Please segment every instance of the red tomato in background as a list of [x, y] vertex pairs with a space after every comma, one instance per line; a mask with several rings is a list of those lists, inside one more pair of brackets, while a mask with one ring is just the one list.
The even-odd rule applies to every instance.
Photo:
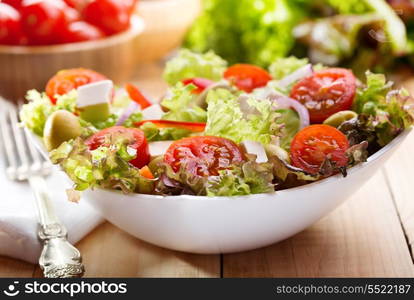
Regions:
[[93, 40], [101, 39], [105, 36], [103, 32], [98, 28], [86, 22], [82, 21], [77, 21], [69, 24], [67, 30], [63, 33], [60, 41], [63, 43], [70, 43], [86, 41]]
[[150, 161], [149, 147], [143, 131], [139, 129], [133, 128], [127, 128], [120, 126], [115, 126], [108, 128], [104, 129], [96, 133], [87, 139], [85, 143], [89, 148], [90, 150], [94, 150], [103, 145], [104, 145], [107, 138], [112, 135], [126, 134], [130, 134], [134, 141], [128, 146], [138, 151], [135, 159], [128, 162], [137, 168], [141, 168], [147, 165]]
[[304, 78], [294, 85], [290, 93], [290, 97], [299, 101], [308, 109], [310, 116], [310, 121], [313, 123], [321, 123], [330, 116], [335, 113], [344, 110], [348, 110], [352, 105], [356, 91], [356, 79], [351, 70], [339, 68], [329, 68], [315, 72], [310, 76]]
[[4, 1], [0, 1], [1, 2], [5, 3], [13, 7], [17, 10], [19, 10], [21, 6], [21, 4], [23, 0], [2, 0]]
[[192, 84], [196, 86], [196, 89], [191, 92], [195, 94], [199, 94], [201, 93], [208, 87], [213, 84], [215, 82], [208, 79], [202, 78], [191, 78], [189, 79], [182, 80], [182, 82], [185, 86], [186, 85]]
[[64, 10], [67, 6], [62, 0], [23, 0], [21, 8], [22, 22], [22, 26], [29, 39], [29, 44], [40, 45], [52, 44], [57, 41], [61, 33], [66, 29], [67, 21]]
[[253, 89], [265, 86], [268, 81], [272, 79], [269, 73], [265, 70], [259, 67], [253, 65], [245, 64], [235, 64], [227, 69], [224, 73], [224, 78], [228, 80], [233, 84], [239, 89], [244, 91], [250, 93]]
[[90, 83], [108, 79], [105, 76], [92, 70], [81, 68], [77, 68], [73, 69], [69, 69], [60, 71], [49, 80], [47, 84], [45, 90], [54, 105], [56, 102], [55, 95], [63, 95], [80, 86]]
[[9, 5], [4, 3], [0, 3], [0, 44], [7, 45], [16, 45], [21, 44], [22, 39], [23, 35], [21, 28], [21, 24], [20, 22], [21, 18], [19, 13], [16, 9]]
[[345, 167], [349, 161], [345, 151], [349, 148], [349, 144], [348, 140], [344, 134], [335, 128], [327, 125], [311, 125], [303, 129], [296, 134], [291, 143], [290, 150], [290, 156], [292, 165], [300, 168], [311, 174], [317, 174], [325, 160], [329, 159], [336, 164], [337, 167]]
[[102, 30], [108, 35], [110, 35], [127, 30], [130, 25], [130, 14], [131, 8], [128, 3], [130, 1], [110, 0], [93, 0], [85, 6], [83, 10], [83, 14], [84, 20], [98, 27]]
[[77, 10], [77, 11], [81, 11], [83, 8], [88, 2], [88, 0], [64, 0], [65, 3], [69, 6]]
[[175, 172], [179, 171], [182, 163], [186, 164], [187, 171], [199, 176], [217, 176], [219, 170], [227, 169], [228, 168], [235, 163], [243, 161], [244, 157], [243, 153], [239, 146], [232, 141], [225, 138], [210, 136], [197, 136], [195, 137], [189, 137], [173, 142], [167, 150], [164, 156], [164, 162], [170, 165]]

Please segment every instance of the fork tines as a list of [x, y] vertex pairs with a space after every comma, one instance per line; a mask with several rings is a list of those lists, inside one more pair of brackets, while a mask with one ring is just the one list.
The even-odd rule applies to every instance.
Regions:
[[2, 148], [6, 166], [6, 173], [9, 179], [14, 180], [27, 180], [30, 176], [37, 175], [46, 175], [50, 172], [51, 166], [50, 162], [45, 160], [36, 148], [33, 141], [29, 136], [28, 132], [23, 129], [20, 125], [17, 107], [14, 105], [5, 101], [1, 101], [2, 108], [0, 112], [0, 131]]

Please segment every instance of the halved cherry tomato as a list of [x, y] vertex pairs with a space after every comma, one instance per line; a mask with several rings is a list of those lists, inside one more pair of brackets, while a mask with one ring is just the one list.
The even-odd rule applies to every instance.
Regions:
[[143, 167], [139, 170], [139, 174], [144, 177], [148, 179], [153, 179], [155, 178], [148, 166], [145, 166]]
[[302, 103], [309, 111], [311, 123], [321, 123], [330, 116], [335, 113], [343, 110], [347, 110], [352, 106], [356, 91], [356, 79], [351, 70], [339, 68], [330, 68], [315, 72], [310, 76], [304, 78], [294, 85], [290, 94], [291, 98], [295, 99]]
[[272, 79], [270, 74], [265, 70], [259, 67], [253, 65], [245, 64], [237, 64], [228, 68], [224, 73], [224, 78], [228, 80], [238, 88], [246, 92], [251, 92], [253, 89], [261, 87], [266, 85], [268, 81]]
[[66, 29], [67, 21], [64, 10], [67, 8], [66, 4], [61, 0], [23, 0], [20, 11], [22, 16], [22, 24], [24, 32], [26, 33], [29, 39], [29, 43], [35, 45], [41, 45], [52, 44], [56, 42], [62, 32]]
[[116, 135], [123, 134], [132, 136], [133, 140], [128, 146], [137, 151], [137, 155], [135, 159], [129, 161], [132, 165], [138, 168], [142, 168], [148, 164], [150, 160], [149, 147], [143, 131], [135, 128], [127, 128], [120, 126], [114, 126], [102, 130], [96, 133], [87, 139], [85, 143], [89, 148], [90, 150], [94, 150], [103, 145], [105, 145], [105, 141], [112, 135]]
[[108, 79], [104, 75], [88, 69], [80, 68], [73, 69], [69, 69], [60, 71], [49, 80], [46, 86], [46, 93], [54, 105], [56, 102], [55, 95], [63, 95], [80, 86], [90, 83]]
[[296, 134], [291, 143], [290, 150], [290, 156], [292, 165], [301, 168], [311, 174], [317, 174], [325, 160], [329, 159], [332, 162], [334, 162], [336, 167], [345, 167], [349, 161], [345, 151], [349, 148], [349, 143], [345, 135], [335, 128], [327, 125], [311, 125], [303, 129]]
[[20, 41], [23, 35], [21, 27], [21, 17], [19, 13], [16, 9], [9, 5], [4, 3], [0, 3], [0, 44], [7, 45], [16, 45], [20, 44]]
[[196, 90], [195, 88], [192, 92], [194, 94], [199, 94], [203, 92], [203, 91], [215, 82], [208, 79], [202, 78], [189, 78], [191, 79], [186, 79], [182, 80], [182, 82], [185, 86], [186, 85], [192, 84], [196, 86]]
[[206, 124], [207, 123], [191, 122], [174, 121], [168, 120], [143, 120], [145, 121], [141, 121], [134, 124], [137, 127], [139, 127], [146, 123], [153, 123], [158, 128], [176, 128], [185, 129], [194, 132], [202, 132], [205, 130]]
[[152, 104], [141, 92], [137, 87], [129, 83], [128, 82], [125, 86], [125, 90], [126, 90], [130, 98], [135, 102], [141, 106], [141, 109], [144, 109], [152, 105]]
[[78, 21], [70, 24], [67, 29], [63, 34], [60, 41], [63, 43], [69, 43], [80, 42], [84, 41], [97, 40], [103, 38], [105, 35], [100, 29], [86, 22], [82, 21]]
[[129, 28], [130, 24], [130, 13], [131, 7], [129, 7], [129, 1], [117, 0], [92, 0], [84, 7], [83, 12], [84, 20], [98, 27], [102, 30], [108, 35], [111, 35], [120, 32], [124, 31]]
[[175, 172], [179, 171], [180, 167], [185, 164], [187, 171], [200, 176], [218, 175], [219, 170], [227, 169], [235, 163], [243, 161], [244, 157], [243, 153], [239, 146], [232, 141], [224, 138], [211, 136], [199, 136], [195, 137], [189, 137], [176, 141], [170, 145], [164, 156], [164, 162], [170, 165]]

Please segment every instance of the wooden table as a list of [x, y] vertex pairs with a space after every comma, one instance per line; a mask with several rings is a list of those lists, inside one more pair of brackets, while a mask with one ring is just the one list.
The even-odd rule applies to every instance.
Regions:
[[[77, 246], [83, 254], [87, 277], [414, 277], [414, 271], [414, 134], [411, 134], [390, 161], [342, 206], [306, 230], [287, 240], [268, 247], [248, 252], [222, 255], [196, 255], [167, 250], [144, 242], [137, 239], [108, 223], [104, 223], [82, 240]], [[0, 277], [41, 277], [41, 272], [37, 266], [8, 258], [0, 257]], [[150, 94], [160, 96], [166, 87], [160, 79], [160, 66], [153, 65], [141, 68], [137, 75], [137, 83]]]

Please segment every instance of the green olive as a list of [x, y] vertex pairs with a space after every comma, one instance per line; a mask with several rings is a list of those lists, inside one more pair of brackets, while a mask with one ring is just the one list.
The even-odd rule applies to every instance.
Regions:
[[148, 165], [148, 166], [152, 173], [156, 176], [158, 176], [157, 172], [159, 169], [159, 163], [161, 163], [163, 161], [164, 157], [163, 155], [158, 155], [151, 159], [151, 160]]
[[358, 117], [357, 113], [353, 112], [355, 111], [346, 110], [345, 111], [341, 111], [336, 113], [332, 115], [323, 122], [323, 124], [332, 126], [337, 128], [338, 127], [344, 122]]
[[50, 115], [46, 122], [43, 135], [43, 140], [48, 151], [55, 149], [60, 146], [64, 142], [70, 140], [77, 137], [81, 135], [82, 129], [78, 117], [67, 111], [63, 110], [58, 110]]

